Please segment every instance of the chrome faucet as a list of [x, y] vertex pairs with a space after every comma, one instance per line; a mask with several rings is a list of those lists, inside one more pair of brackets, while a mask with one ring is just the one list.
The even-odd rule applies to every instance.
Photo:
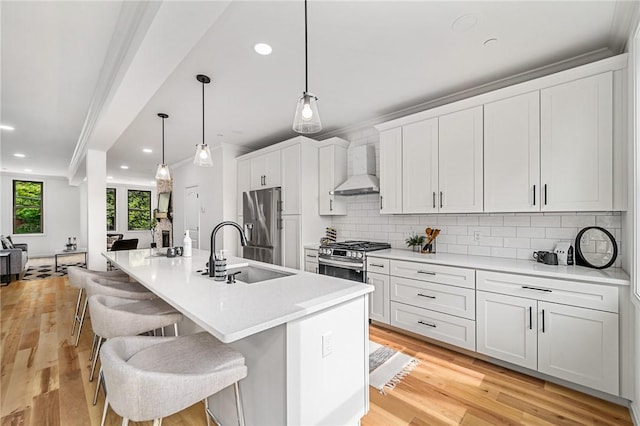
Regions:
[[226, 259], [223, 258], [219, 259], [216, 258], [216, 247], [215, 238], [218, 230], [225, 226], [229, 225], [235, 227], [240, 234], [240, 241], [242, 246], [248, 246], [248, 241], [241, 227], [236, 222], [230, 221], [224, 221], [215, 226], [211, 234], [211, 250], [209, 260], [209, 277], [214, 277], [214, 281], [225, 281], [226, 277]]

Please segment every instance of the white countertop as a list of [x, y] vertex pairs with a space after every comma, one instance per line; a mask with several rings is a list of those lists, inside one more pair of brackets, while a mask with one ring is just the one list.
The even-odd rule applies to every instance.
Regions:
[[210, 253], [195, 249], [191, 258], [179, 257], [151, 256], [151, 248], [126, 251], [106, 252], [102, 255], [204, 329], [223, 342], [229, 343], [358, 297], [374, 291], [370, 285], [238, 258], [228, 258], [227, 264], [247, 263], [261, 267], [296, 274], [291, 276], [250, 284], [243, 283], [239, 274], [237, 284], [218, 282], [195, 271], [203, 269]]
[[531, 275], [550, 278], [576, 280], [594, 283], [620, 285], [630, 285], [629, 275], [620, 268], [609, 268], [601, 270], [579, 266], [546, 265], [532, 260], [520, 260], [492, 257], [451, 254], [445, 253], [424, 254], [402, 249], [387, 249], [367, 253], [367, 257], [393, 259], [419, 262], [500, 272]]

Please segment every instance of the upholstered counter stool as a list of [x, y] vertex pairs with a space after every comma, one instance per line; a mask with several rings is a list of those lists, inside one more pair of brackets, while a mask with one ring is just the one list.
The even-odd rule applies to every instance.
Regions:
[[180, 411], [204, 399], [208, 426], [210, 418], [220, 424], [208, 407], [207, 398], [234, 384], [237, 415], [239, 425], [244, 426], [244, 416], [239, 386], [238, 382], [248, 375], [243, 355], [224, 344], [206, 332], [202, 332], [193, 335], [178, 337], [123, 337], [111, 339], [104, 344], [101, 351], [102, 368], [107, 392], [101, 425], [104, 425], [109, 404], [118, 415], [123, 417], [122, 425], [126, 426], [129, 421], [143, 421], [154, 420], [154, 426], [161, 425], [162, 418]]
[[[177, 325], [182, 319], [182, 314], [177, 311], [170, 305], [158, 298], [147, 300], [135, 300], [103, 295], [91, 295], [91, 289], [88, 289], [89, 303], [91, 318], [91, 323], [94, 333], [98, 338], [98, 344], [92, 361], [90, 379], [92, 379], [102, 343], [106, 339], [123, 336], [132, 336], [173, 325], [176, 336], [178, 332]], [[93, 402], [95, 406], [102, 377], [100, 373], [97, 383]]]
[[79, 290], [74, 314], [72, 323], [71, 336], [73, 336], [76, 329], [76, 324], [78, 324], [78, 334], [75, 341], [75, 346], [78, 346], [82, 325], [80, 315], [80, 307], [83, 297], [86, 293], [84, 289], [85, 283], [87, 277], [100, 277], [118, 281], [130, 281], [129, 275], [121, 271], [100, 271], [90, 270], [74, 266], [70, 266], [67, 268], [68, 276], [68, 281], [71, 286], [76, 288]]

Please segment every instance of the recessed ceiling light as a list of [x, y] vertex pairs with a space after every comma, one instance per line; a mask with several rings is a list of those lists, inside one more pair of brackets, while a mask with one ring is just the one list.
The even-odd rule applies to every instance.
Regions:
[[14, 153], [13, 155], [16, 157], [21, 158], [25, 158], [26, 156], [25, 154], [21, 153]]
[[478, 20], [477, 16], [473, 14], [466, 14], [460, 16], [454, 20], [451, 26], [453, 32], [460, 33], [468, 31], [472, 28], [477, 24]]
[[107, 176], [107, 179], [113, 179], [113, 176]]
[[3, 130], [11, 131], [15, 130], [14, 127], [7, 125], [0, 125], [0, 129]]
[[129, 169], [129, 166], [125, 165], [121, 165], [120, 168], [123, 169]]
[[27, 168], [23, 170], [26, 172], [31, 172], [34, 170], [30, 169]]
[[263, 43], [258, 43], [254, 45], [254, 49], [258, 54], [263, 55], [270, 55], [272, 52], [272, 48], [269, 44]]
[[144, 148], [142, 151], [145, 153], [152, 153], [153, 151], [153, 150], [148, 148]]

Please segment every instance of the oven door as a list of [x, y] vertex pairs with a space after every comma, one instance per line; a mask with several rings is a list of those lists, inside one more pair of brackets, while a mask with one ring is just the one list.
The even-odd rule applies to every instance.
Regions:
[[366, 276], [363, 263], [355, 263], [330, 259], [319, 258], [319, 273], [325, 275], [364, 283], [366, 279]]

